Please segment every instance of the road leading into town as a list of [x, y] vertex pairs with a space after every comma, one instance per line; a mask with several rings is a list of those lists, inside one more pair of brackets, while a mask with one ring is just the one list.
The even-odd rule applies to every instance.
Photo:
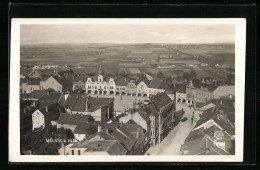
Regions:
[[193, 127], [191, 123], [191, 119], [193, 110], [191, 107], [191, 109], [185, 104], [177, 103], [176, 105], [176, 109], [179, 110], [182, 108], [185, 110], [185, 115], [184, 113], [183, 117], [187, 117], [189, 119], [184, 122], [182, 122], [180, 121], [178, 125], [170, 132], [166, 138], [164, 138], [162, 142], [158, 144], [154, 147], [149, 148], [149, 149], [146, 153], [150, 154], [151, 155], [180, 155], [180, 150], [181, 146], [184, 142], [186, 138], [192, 129]]

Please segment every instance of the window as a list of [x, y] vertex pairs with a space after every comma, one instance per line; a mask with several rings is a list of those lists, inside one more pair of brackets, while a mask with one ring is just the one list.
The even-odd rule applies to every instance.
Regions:
[[80, 155], [80, 150], [78, 150], [78, 155]]
[[74, 150], [71, 150], [71, 154], [74, 155]]

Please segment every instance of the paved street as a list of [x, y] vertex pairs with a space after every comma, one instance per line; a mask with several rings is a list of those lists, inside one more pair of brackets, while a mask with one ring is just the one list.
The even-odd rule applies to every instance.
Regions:
[[176, 106], [176, 110], [179, 110], [183, 108], [185, 111], [185, 115], [184, 113], [183, 117], [187, 117], [189, 119], [184, 122], [182, 122], [180, 121], [179, 123], [168, 135], [162, 142], [158, 144], [154, 147], [152, 147], [146, 152], [149, 153], [151, 155], [179, 155], [180, 153], [180, 148], [181, 146], [184, 142], [186, 138], [192, 129], [191, 120], [193, 109], [191, 109], [186, 105], [188, 104], [183, 104], [177, 103]]

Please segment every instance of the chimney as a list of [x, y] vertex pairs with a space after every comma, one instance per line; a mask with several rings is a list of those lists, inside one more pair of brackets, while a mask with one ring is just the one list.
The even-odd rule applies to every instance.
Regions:
[[222, 105], [222, 100], [220, 100], [220, 105]]
[[50, 96], [50, 90], [48, 88], [47, 92], [47, 96]]
[[98, 125], [98, 130], [96, 131], [100, 132], [102, 129], [101, 125]]
[[121, 121], [121, 127], [123, 125], [123, 121]]
[[48, 106], [45, 106], [46, 110], [47, 113], [48, 111]]

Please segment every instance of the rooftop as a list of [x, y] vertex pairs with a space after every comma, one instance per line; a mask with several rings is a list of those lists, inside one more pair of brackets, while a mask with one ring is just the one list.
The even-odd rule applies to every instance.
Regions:
[[60, 113], [60, 115], [57, 122], [59, 124], [65, 124], [76, 125], [81, 122], [93, 122], [94, 120], [94, 119], [91, 115], [75, 114], [62, 113], [61, 115]]

